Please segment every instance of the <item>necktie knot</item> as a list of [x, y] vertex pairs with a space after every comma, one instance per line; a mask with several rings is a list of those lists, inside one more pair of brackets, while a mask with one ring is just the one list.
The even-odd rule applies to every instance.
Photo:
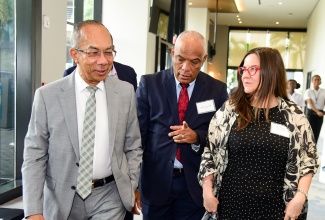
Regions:
[[96, 86], [87, 86], [87, 90], [92, 94], [94, 94], [98, 89], [98, 87]]
[[183, 89], [187, 89], [189, 86], [189, 84], [181, 83], [180, 84], [182, 88]]

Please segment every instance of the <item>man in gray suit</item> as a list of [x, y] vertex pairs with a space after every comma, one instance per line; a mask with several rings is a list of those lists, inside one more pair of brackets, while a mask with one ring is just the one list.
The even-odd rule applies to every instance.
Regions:
[[[25, 139], [24, 162], [22, 167], [23, 181], [23, 195], [25, 216], [29, 219], [74, 219], [78, 220], [87, 219], [123, 219], [126, 210], [132, 210], [135, 199], [135, 191], [137, 187], [142, 156], [141, 141], [136, 110], [134, 89], [131, 84], [121, 81], [114, 77], [107, 77], [108, 73], [112, 66], [115, 53], [109, 32], [105, 26], [95, 21], [85, 21], [80, 23], [75, 27], [73, 35], [73, 47], [70, 51], [71, 56], [77, 64], [77, 69], [70, 75], [36, 90], [29, 128]], [[89, 86], [96, 87], [95, 92], [96, 122], [94, 131], [93, 159], [90, 180], [86, 185], [90, 185], [90, 194], [81, 194], [79, 178], [87, 175], [81, 172], [83, 150], [86, 145], [82, 140], [85, 119], [87, 98], [91, 95], [88, 91]]]

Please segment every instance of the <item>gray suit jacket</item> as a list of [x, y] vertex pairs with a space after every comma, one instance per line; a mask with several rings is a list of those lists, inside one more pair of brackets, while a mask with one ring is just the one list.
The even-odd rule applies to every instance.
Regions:
[[[72, 205], [75, 192], [75, 187], [77, 183], [79, 154], [78, 132], [75, 87], [75, 72], [69, 76], [49, 84], [36, 90], [30, 122], [25, 140], [24, 161], [22, 166], [24, 210], [26, 216], [43, 212], [45, 219], [67, 219]], [[137, 116], [134, 89], [130, 84], [113, 77], [107, 77], [104, 83], [106, 91], [108, 111], [108, 119], [110, 138], [108, 147], [113, 147], [113, 153], [111, 163], [112, 170], [121, 199], [126, 209], [131, 210], [134, 204], [134, 192], [138, 184], [139, 173], [142, 160], [141, 140]]]

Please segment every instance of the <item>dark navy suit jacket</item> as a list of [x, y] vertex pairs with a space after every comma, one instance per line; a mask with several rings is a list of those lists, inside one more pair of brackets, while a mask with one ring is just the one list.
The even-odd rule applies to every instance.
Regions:
[[[118, 77], [120, 80], [128, 82], [134, 86], [135, 92], [137, 88], [137, 77], [136, 73], [132, 67], [116, 62], [113, 62], [113, 64], [116, 70]], [[64, 72], [64, 76], [66, 76], [72, 73], [76, 68], [76, 66], [74, 66], [69, 68]]]
[[[173, 167], [176, 153], [178, 146], [169, 135], [171, 125], [180, 125], [178, 110], [175, 80], [172, 68], [157, 73], [142, 76], [136, 93], [138, 114], [142, 139], [143, 155], [143, 161], [141, 169], [140, 184], [141, 197], [147, 204], [156, 205], [163, 205], [167, 200], [170, 194], [173, 176]], [[200, 72], [197, 77], [184, 119], [188, 124], [190, 128], [199, 134], [200, 141], [200, 148], [198, 152], [194, 151], [190, 144], [180, 144], [184, 172], [188, 188], [193, 200], [199, 207], [203, 207], [202, 189], [198, 182], [197, 176], [199, 169], [203, 149], [206, 144], [206, 140], [209, 123], [215, 111], [203, 114], [198, 114], [196, 104], [201, 101], [214, 100], [217, 111], [228, 98], [226, 84], [213, 78], [207, 74]]]

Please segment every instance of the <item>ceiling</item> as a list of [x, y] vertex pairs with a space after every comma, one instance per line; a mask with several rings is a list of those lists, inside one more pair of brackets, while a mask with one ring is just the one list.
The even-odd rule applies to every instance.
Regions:
[[[193, 3], [188, 7], [197, 7], [208, 8], [210, 12], [210, 19], [215, 22], [215, 16], [217, 13], [217, 24], [235, 27], [245, 27], [290, 28], [307, 28], [308, 19], [319, 0], [187, 0], [187, 3]], [[164, 10], [169, 11], [170, 0], [152, 0], [161, 6]], [[234, 2], [235, 2], [238, 10], [238, 14], [234, 8]], [[218, 11], [216, 14], [216, 3], [218, 1]], [[232, 11], [232, 13], [224, 13], [225, 9], [227, 11]], [[239, 23], [237, 15], [241, 19], [242, 23]], [[282, 5], [278, 3], [282, 1]], [[277, 25], [276, 22], [280, 22]]]

